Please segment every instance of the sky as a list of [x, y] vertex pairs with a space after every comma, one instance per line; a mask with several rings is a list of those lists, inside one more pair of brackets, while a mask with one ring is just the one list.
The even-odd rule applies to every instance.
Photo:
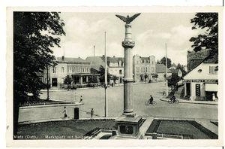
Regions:
[[[105, 45], [105, 31], [106, 33], [106, 42], [107, 56], [111, 56], [124, 57], [124, 50], [122, 46], [122, 41], [124, 40], [125, 32], [124, 22], [115, 16], [115, 14], [123, 15], [126, 16], [135, 14], [115, 13], [108, 13], [86, 12], [62, 12], [60, 15], [65, 24], [64, 28], [66, 35], [61, 37], [61, 48], [54, 47], [53, 51], [55, 56], [59, 57], [64, 55], [66, 57], [80, 57], [84, 59], [89, 56], [100, 56], [104, 55]], [[132, 37], [135, 42], [135, 46], [133, 49], [133, 55], [137, 54], [143, 57], [147, 57], [153, 55], [159, 60], [166, 55], [166, 43], [167, 45], [167, 56], [171, 59], [172, 63], [187, 65], [187, 50], [192, 51], [190, 38], [200, 33], [200, 30], [192, 30], [193, 23], [191, 25], [190, 20], [194, 17], [195, 13], [143, 13], [132, 22]]]

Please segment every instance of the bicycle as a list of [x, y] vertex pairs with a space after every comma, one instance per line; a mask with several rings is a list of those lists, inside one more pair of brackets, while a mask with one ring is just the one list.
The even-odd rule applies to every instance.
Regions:
[[179, 102], [179, 100], [175, 99], [174, 103], [173, 100], [168, 100], [168, 103], [171, 104], [178, 104]]
[[147, 100], [145, 103], [146, 106], [158, 104], [154, 101], [150, 104], [149, 100], [148, 102]]

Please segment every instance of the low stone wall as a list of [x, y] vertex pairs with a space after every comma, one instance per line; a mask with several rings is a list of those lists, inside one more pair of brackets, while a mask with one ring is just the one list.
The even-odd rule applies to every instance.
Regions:
[[34, 106], [20, 107], [19, 114], [19, 123], [39, 122], [43, 121], [47, 121], [64, 119], [64, 107], [66, 107], [66, 112], [68, 117], [65, 119], [74, 119], [74, 110], [75, 108], [79, 108], [79, 118], [89, 118], [91, 117], [90, 112], [83, 111], [82, 108], [82, 104], [59, 104], [55, 105], [40, 105]]

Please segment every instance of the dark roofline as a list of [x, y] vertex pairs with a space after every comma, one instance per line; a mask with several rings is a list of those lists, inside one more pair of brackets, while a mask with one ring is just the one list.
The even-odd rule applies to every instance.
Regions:
[[[203, 63], [204, 63], [204, 60], [205, 61], [209, 59], [212, 55], [211, 51], [210, 50], [210, 54], [205, 58], [201, 61], [201, 63], [188, 72], [187, 73], [185, 76], [182, 77], [185, 77], [187, 75], [193, 70]], [[218, 53], [214, 53], [217, 55], [217, 62], [214, 63], [218, 63]], [[205, 63], [209, 64], [211, 63], [209, 62], [205, 62]], [[214, 54], [213, 56], [215, 56]]]

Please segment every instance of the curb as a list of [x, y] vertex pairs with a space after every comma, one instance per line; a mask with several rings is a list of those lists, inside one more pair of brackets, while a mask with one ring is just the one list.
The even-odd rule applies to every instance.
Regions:
[[31, 124], [46, 122], [50, 122], [63, 121], [69, 121], [73, 120], [82, 121], [91, 121], [89, 120], [93, 121], [97, 121], [108, 120], [114, 120], [117, 118], [115, 117], [111, 117], [107, 118], [104, 117], [100, 118], [83, 118], [77, 119], [69, 118], [63, 119], [65, 118], [51, 119], [37, 120], [25, 121], [19, 122], [20, 125]]
[[[179, 103], [183, 103], [192, 104], [199, 104], [212, 105], [218, 105], [218, 102], [215, 102], [211, 103], [213, 102], [207, 103], [199, 101], [198, 102], [194, 101], [187, 101], [179, 100]], [[168, 100], [162, 99], [160, 99], [161, 101], [168, 102]]]
[[33, 105], [29, 106], [24, 106], [20, 107], [20, 109], [24, 109], [37, 108], [41, 108], [52, 107], [67, 106], [79, 106], [84, 104], [82, 103], [73, 103], [75, 104], [71, 103], [66, 103], [64, 104], [55, 104], [41, 105], [35, 105], [31, 106]]

